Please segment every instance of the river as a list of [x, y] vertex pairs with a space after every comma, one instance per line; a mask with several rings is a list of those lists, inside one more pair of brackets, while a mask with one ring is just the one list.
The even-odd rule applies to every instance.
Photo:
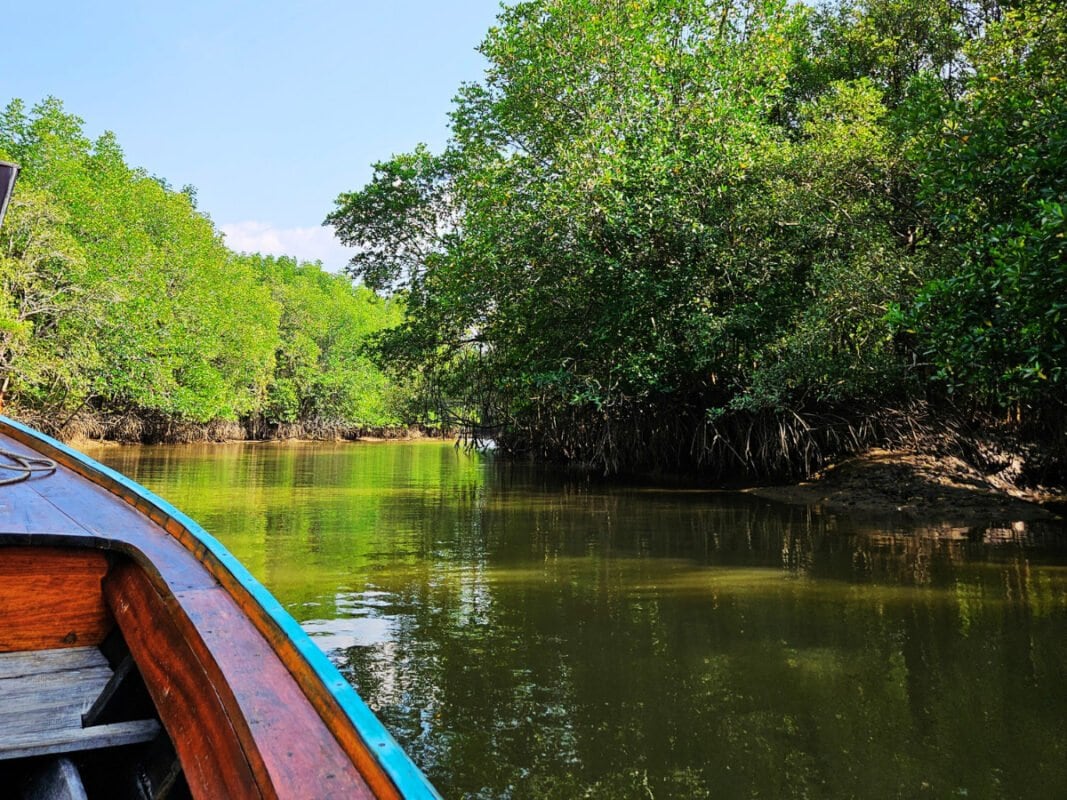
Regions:
[[969, 530], [906, 527], [893, 520], [861, 525], [811, 509], [781, 506], [742, 494], [603, 482], [465, 452], [438, 442], [346, 444], [250, 444], [99, 448], [88, 452], [173, 502], [221, 540], [315, 638], [446, 798], [1031, 798], [1067, 796], [1067, 532], [1062, 525], [1011, 523]]

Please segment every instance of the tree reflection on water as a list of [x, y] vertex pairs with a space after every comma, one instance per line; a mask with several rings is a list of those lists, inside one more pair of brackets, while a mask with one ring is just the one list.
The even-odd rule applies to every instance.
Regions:
[[1067, 540], [1062, 526], [1005, 523], [981, 529], [903, 527], [896, 519], [869, 525], [730, 493], [601, 484], [520, 465], [504, 465], [437, 445], [247, 447], [220, 467], [219, 457], [177, 448], [125, 453], [116, 465], [157, 489], [216, 533], [308, 628], [445, 796], [482, 798], [921, 797], [1043, 797], [1067, 794]]

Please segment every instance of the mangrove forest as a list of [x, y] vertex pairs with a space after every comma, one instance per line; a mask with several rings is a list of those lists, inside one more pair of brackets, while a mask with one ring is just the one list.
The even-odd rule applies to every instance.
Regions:
[[83, 434], [138, 441], [285, 435], [345, 434], [353, 429], [397, 426], [404, 415], [404, 400], [362, 349], [369, 337], [403, 318], [403, 300], [386, 300], [315, 263], [299, 263], [292, 258], [232, 253], [209, 217], [197, 209], [195, 188], [173, 189], [165, 180], [128, 165], [114, 135], [106, 133], [92, 142], [83, 134], [83, 122], [53, 98], [28, 111], [20, 100], [11, 101], [0, 116], [0, 157], [18, 163], [22, 169], [0, 238], [0, 400], [17, 415], [59, 435]]
[[1039, 441], [1047, 454], [1030, 462], [1042, 477], [1063, 470], [1067, 337], [1067, 6], [1047, 0], [862, 0], [813, 6], [781, 0], [539, 0], [506, 7], [480, 47], [488, 63], [483, 80], [461, 87], [452, 107], [450, 144], [440, 153], [421, 148], [378, 163], [371, 183], [340, 197], [328, 220], [343, 241], [361, 248], [348, 270], [366, 286], [404, 297], [408, 316], [377, 341], [380, 362], [414, 382], [439, 410], [510, 450], [590, 465], [603, 471], [663, 470], [763, 477], [809, 471], [837, 454], [875, 443], [967, 441], [995, 432], [1016, 444]]
[[196, 201], [196, 193], [127, 164], [113, 134], [87, 139], [81, 121], [52, 98], [29, 110], [16, 98], [0, 116], [0, 155], [24, 170], [0, 240], [0, 391], [8, 409], [61, 435], [80, 425], [90, 433], [146, 440], [178, 438], [188, 429], [254, 436], [326, 433], [429, 422], [511, 451], [607, 472], [662, 471], [765, 478], [810, 472], [839, 455], [878, 443], [952, 447], [978, 459], [1011, 450], [1034, 481], [1063, 480], [1067, 433], [1067, 7], [1057, 0], [844, 0], [816, 5], [777, 0], [534, 0], [505, 5], [483, 41], [484, 77], [457, 89], [445, 148], [418, 147], [377, 163], [367, 185], [340, 194], [325, 221], [356, 254], [342, 277], [290, 258], [234, 253]]

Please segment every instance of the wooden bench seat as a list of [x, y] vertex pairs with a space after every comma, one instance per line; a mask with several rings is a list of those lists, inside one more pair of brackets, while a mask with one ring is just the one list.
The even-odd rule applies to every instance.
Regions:
[[[162, 784], [180, 780], [193, 797], [309, 797], [309, 786], [317, 798], [398, 798], [404, 793], [422, 797], [437, 796], [338, 672], [278, 604], [205, 532], [143, 489], [0, 416], [0, 447], [57, 460], [55, 474], [5, 487], [0, 510], [0, 654], [99, 646], [115, 671], [112, 684], [83, 663], [93, 689], [44, 700], [35, 689], [37, 720], [25, 733], [35, 736], [28, 750], [16, 727], [3, 731], [11, 715], [0, 687], [0, 778], [20, 767], [13, 756], [115, 745], [104, 736], [147, 738], [150, 724], [125, 722], [150, 718], [166, 729], [145, 746], [99, 750], [73, 759], [93, 788], [113, 782], [112, 766], [141, 768], [145, 763], [160, 773]], [[38, 726], [50, 705], [66, 708], [63, 740], [46, 739]], [[126, 657], [132, 659], [130, 682], [122, 679]], [[12, 699], [26, 691], [7, 690]]]
[[0, 760], [91, 750], [150, 741], [158, 735], [161, 727], [156, 720], [139, 720], [84, 727], [82, 717], [108, 684], [112, 671], [102, 653], [94, 646], [0, 654]]

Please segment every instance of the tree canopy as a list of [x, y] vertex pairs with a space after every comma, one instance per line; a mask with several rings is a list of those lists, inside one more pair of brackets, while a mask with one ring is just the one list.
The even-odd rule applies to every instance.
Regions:
[[366, 188], [341, 195], [328, 219], [342, 240], [361, 249], [348, 270], [375, 289], [404, 291], [409, 318], [385, 336], [379, 351], [385, 362], [418, 376], [441, 412], [484, 427], [506, 446], [615, 469], [702, 466], [748, 442], [725, 435], [769, 418], [782, 439], [806, 433], [808, 415], [905, 405], [917, 398], [943, 398], [975, 410], [1022, 409], [1032, 418], [1062, 417], [1064, 256], [1064, 7], [1048, 0], [930, 4], [912, 0], [848, 0], [816, 8], [780, 0], [676, 0], [620, 3], [613, 0], [531, 0], [506, 8], [480, 48], [489, 63], [483, 80], [462, 87], [454, 103], [449, 146], [437, 155], [423, 148], [378, 164]]
[[23, 166], [0, 240], [0, 394], [7, 406], [57, 430], [80, 413], [132, 416], [173, 422], [254, 421], [258, 427], [300, 422], [381, 425], [399, 421], [390, 383], [360, 352], [366, 338], [399, 319], [401, 303], [381, 299], [342, 276], [328, 274], [317, 264], [298, 264], [294, 259], [239, 255], [229, 250], [211, 220], [196, 209], [194, 190], [174, 191], [161, 179], [128, 165], [114, 135], [106, 133], [93, 142], [84, 136], [82, 121], [65, 111], [60, 101], [50, 98], [29, 111], [16, 99], [0, 114], [0, 156]]

